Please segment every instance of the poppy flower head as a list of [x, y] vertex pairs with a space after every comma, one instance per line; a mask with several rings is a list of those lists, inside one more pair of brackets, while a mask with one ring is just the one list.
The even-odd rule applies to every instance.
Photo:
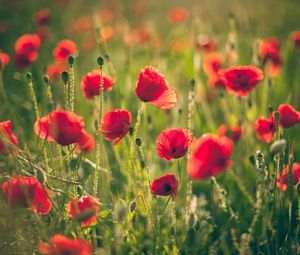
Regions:
[[172, 129], [168, 128], [161, 132], [156, 141], [156, 146], [157, 154], [162, 158], [166, 160], [169, 160], [179, 158], [184, 156], [187, 152], [190, 145], [192, 141], [192, 138], [188, 130], [184, 129], [176, 128]]
[[239, 126], [238, 125], [230, 127], [224, 124], [223, 123], [218, 129], [217, 133], [219, 137], [227, 136], [227, 137], [231, 139], [235, 142], [237, 142], [241, 136], [242, 134], [242, 128]]
[[51, 113], [47, 116], [39, 118], [34, 125], [34, 130], [36, 134], [41, 138], [50, 141], [54, 141], [63, 146], [68, 145], [75, 143], [79, 143], [82, 139], [84, 134], [84, 123], [82, 117], [79, 116], [73, 113], [62, 110], [56, 110]]
[[238, 95], [239, 96], [247, 96], [249, 92], [253, 90], [259, 82], [263, 80], [263, 72], [258, 68], [254, 66], [237, 66], [235, 67], [231, 67], [231, 68], [219, 71], [220, 77], [221, 79], [224, 83], [227, 90], [232, 92]]
[[27, 208], [39, 214], [48, 214], [51, 209], [52, 204], [47, 195], [45, 191], [42, 187], [40, 183], [35, 178], [31, 177], [11, 177], [8, 181], [4, 182], [1, 187], [1, 192], [4, 199], [7, 204], [12, 207]]
[[293, 31], [291, 34], [291, 38], [297, 48], [300, 50], [300, 31]]
[[292, 107], [291, 105], [287, 104], [282, 104], [278, 106], [278, 111], [280, 115], [280, 119], [279, 122], [281, 126], [285, 128], [289, 128], [295, 125], [300, 122], [300, 112], [299, 112]]
[[16, 148], [18, 145], [18, 140], [12, 130], [12, 124], [10, 120], [6, 121], [4, 121], [0, 123], [0, 153], [4, 155], [11, 155], [15, 153], [16, 152]]
[[34, 18], [34, 22], [39, 25], [48, 25], [48, 24], [50, 20], [50, 9], [46, 8], [42, 9], [38, 12], [36, 14]]
[[269, 143], [272, 141], [274, 133], [275, 133], [276, 129], [276, 123], [273, 117], [271, 115], [271, 118], [260, 117], [256, 120], [255, 125], [256, 134], [259, 139], [267, 143]]
[[[82, 79], [81, 86], [84, 96], [88, 99], [92, 99], [94, 96], [99, 95], [100, 91], [100, 70], [93, 70], [93, 71], [86, 74]], [[115, 83], [115, 79], [105, 74], [103, 74], [103, 86], [104, 90], [111, 90], [113, 86]]]
[[145, 102], [148, 102], [162, 109], [169, 109], [175, 106], [177, 102], [177, 98], [176, 91], [167, 84], [166, 78], [158, 70], [151, 66], [147, 66], [139, 72], [138, 79], [137, 78], [136, 88], [135, 92], [139, 99]]
[[88, 226], [96, 222], [97, 220], [97, 216], [99, 211], [98, 204], [99, 204], [96, 198], [92, 196], [84, 196], [79, 199], [70, 201], [68, 205], [68, 213], [71, 218], [79, 222], [82, 227], [84, 226]]
[[202, 51], [207, 54], [208, 53], [215, 52], [217, 48], [217, 46], [215, 42], [210, 38], [206, 35], [204, 34], [202, 34], [198, 36], [196, 40], [196, 48], [201, 51]]
[[93, 251], [92, 245], [91, 243], [81, 239], [70, 239], [62, 235], [58, 234], [57, 234], [50, 238], [50, 244], [49, 244], [42, 242], [39, 245], [38, 249], [40, 254], [45, 255], [67, 255], [65, 254], [72, 255], [92, 255]]
[[232, 153], [233, 148], [233, 144], [232, 140], [226, 137], [218, 137], [214, 135], [210, 134], [205, 134], [193, 143], [191, 155], [187, 163], [187, 170], [190, 177], [197, 180], [203, 180], [211, 177], [216, 175], [220, 173], [230, 166], [231, 164], [230, 158]]
[[38, 56], [38, 50], [40, 46], [41, 42], [41, 41], [40, 37], [36, 34], [25, 34], [18, 38], [16, 42], [15, 43], [15, 59], [16, 65], [20, 68], [24, 68], [29, 65], [30, 65], [34, 62], [35, 62]]
[[[91, 152], [95, 147], [95, 141], [94, 137], [88, 134], [84, 131], [83, 134], [82, 138], [79, 142], [78, 145], [79, 146], [75, 148], [75, 152], [78, 152], [81, 150], [82, 151], [86, 153]], [[76, 150], [77, 148], [77, 151]]]
[[[276, 180], [276, 185], [279, 190], [283, 191], [287, 190], [288, 186], [288, 180], [289, 170], [289, 166], [286, 166], [282, 172], [282, 174], [281, 176], [279, 172], [277, 175]], [[293, 184], [296, 185], [300, 180], [300, 164], [298, 163], [293, 163], [292, 171], [293, 173]]]
[[100, 127], [100, 131], [104, 136], [105, 139], [109, 141], [114, 141], [113, 145], [117, 145], [124, 136], [128, 133], [131, 123], [131, 113], [128, 111], [124, 109], [117, 109], [106, 112], [101, 120]]
[[174, 174], [167, 174], [153, 180], [151, 184], [151, 193], [156, 195], [163, 196], [176, 195], [178, 187], [178, 182]]
[[224, 88], [225, 86], [221, 79], [220, 79], [218, 71], [221, 70], [223, 63], [222, 59], [221, 58], [217, 53], [214, 52], [206, 54], [203, 61], [203, 69], [205, 73], [208, 77], [208, 81], [211, 86], [214, 87], [220, 87]]
[[5, 69], [8, 64], [10, 59], [9, 55], [5, 53], [0, 51], [0, 59], [1, 65], [0, 70], [1, 70]]
[[77, 48], [76, 44], [72, 41], [68, 39], [64, 39], [57, 43], [52, 53], [56, 61], [65, 61], [69, 58], [68, 57], [72, 55], [76, 52]]
[[61, 73], [67, 70], [68, 68], [66, 64], [67, 63], [61, 62], [55, 62], [53, 63], [48, 65], [46, 73], [52, 81], [59, 80], [61, 77]]
[[168, 13], [167, 18], [170, 23], [182, 23], [186, 22], [189, 18], [189, 14], [188, 10], [182, 7], [173, 7]]

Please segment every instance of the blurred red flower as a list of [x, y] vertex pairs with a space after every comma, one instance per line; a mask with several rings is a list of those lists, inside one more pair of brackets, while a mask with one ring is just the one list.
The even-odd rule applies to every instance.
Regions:
[[292, 107], [291, 105], [287, 104], [282, 104], [278, 106], [278, 111], [280, 115], [280, 117], [279, 122], [282, 127], [287, 128], [291, 127], [295, 125], [300, 122], [300, 112], [299, 112]]
[[264, 76], [263, 77], [263, 72], [258, 68], [254, 66], [235, 66], [237, 67], [232, 67], [228, 69], [222, 70], [219, 71], [220, 77], [221, 79], [224, 83], [227, 90], [232, 92], [238, 95], [239, 96], [247, 96], [249, 92], [253, 90], [259, 82], [263, 80]]
[[242, 129], [241, 127], [237, 125], [230, 127], [224, 124], [223, 124], [218, 128], [217, 132], [219, 137], [227, 136], [227, 137], [231, 139], [235, 142], [237, 142], [241, 136], [242, 134]]
[[167, 16], [168, 21], [172, 23], [182, 23], [186, 22], [189, 18], [189, 14], [188, 10], [182, 7], [175, 7], [171, 9], [170, 9]]
[[74, 113], [62, 110], [55, 110], [45, 117], [41, 117], [35, 122], [34, 126], [34, 130], [36, 134], [41, 138], [50, 141], [54, 141], [63, 146], [68, 145], [75, 143], [80, 143], [84, 137], [84, 122], [82, 118]]
[[206, 35], [202, 34], [196, 38], [196, 47], [197, 49], [202, 51], [207, 54], [207, 53], [214, 52], [217, 48], [217, 46], [215, 42], [210, 38]]
[[39, 182], [33, 177], [11, 177], [8, 181], [4, 182], [1, 187], [1, 192], [4, 199], [8, 205], [12, 207], [16, 207], [27, 208], [39, 214], [47, 214], [50, 212], [52, 204], [47, 195], [45, 191]]
[[176, 128], [170, 129], [172, 128], [167, 128], [160, 133], [156, 141], [156, 148], [158, 156], [166, 160], [176, 159], [182, 157], [186, 154], [191, 143], [193, 139], [192, 138], [188, 130], [186, 129]]
[[15, 153], [16, 152], [16, 148], [18, 145], [18, 140], [12, 130], [12, 124], [10, 120], [8, 120], [0, 123], [0, 153], [6, 155], [11, 155]]
[[[282, 191], [283, 191], [287, 190], [288, 186], [288, 180], [289, 170], [289, 166], [286, 166], [283, 171], [281, 176], [280, 173], [277, 174], [276, 183], [277, 188]], [[300, 178], [300, 164], [298, 163], [293, 163], [292, 171], [293, 173], [293, 184], [295, 185], [299, 182]]]
[[80, 150], [86, 153], [90, 152], [94, 149], [95, 145], [95, 140], [93, 136], [91, 135], [90, 135], [84, 131], [83, 134], [83, 138], [79, 141], [78, 145], [75, 149], [75, 154], [76, 152], [79, 153], [80, 151]]
[[291, 34], [291, 38], [297, 48], [300, 50], [300, 31], [293, 31]]
[[38, 249], [40, 254], [45, 255], [67, 255], [65, 254], [72, 255], [92, 255], [93, 251], [92, 245], [91, 243], [84, 240], [79, 239], [75, 239], [73, 240], [59, 234], [57, 234], [50, 238], [50, 244], [49, 244], [42, 242], [40, 243]]
[[208, 77], [208, 83], [213, 87], [218, 87], [223, 88], [226, 86], [225, 85], [222, 80], [221, 80], [218, 72], [221, 70], [223, 62], [220, 56], [215, 52], [212, 52], [205, 55], [203, 62], [203, 69], [205, 73]]
[[120, 141], [127, 133], [129, 130], [131, 122], [131, 113], [128, 111], [124, 109], [114, 109], [116, 110], [111, 110], [105, 113], [102, 119], [101, 118], [100, 128], [99, 128], [101, 133], [103, 134], [105, 139], [109, 141], [114, 141], [113, 145], [117, 145]]
[[53, 63], [48, 65], [46, 72], [46, 73], [52, 81], [59, 80], [61, 77], [61, 73], [68, 70], [67, 64], [64, 62], [55, 62]]
[[38, 56], [38, 50], [41, 44], [41, 40], [39, 36], [36, 34], [25, 34], [18, 38], [16, 42], [15, 43], [15, 61], [16, 65], [20, 68], [24, 68], [36, 61], [36, 60]]
[[176, 195], [178, 187], [178, 182], [174, 174], [167, 174], [153, 180], [151, 184], [151, 193], [156, 195], [163, 196]]
[[46, 8], [45, 8], [43, 9], [42, 9], [35, 14], [34, 18], [34, 22], [39, 25], [48, 25], [48, 24], [50, 20], [50, 9]]
[[151, 103], [158, 107], [162, 109], [169, 109], [175, 106], [177, 102], [177, 96], [176, 92], [173, 88], [169, 86], [165, 78], [158, 70], [151, 66], [147, 66], [140, 71], [138, 77], [136, 85], [136, 89], [135, 91], [140, 100]]
[[274, 132], [275, 132], [276, 128], [276, 123], [272, 115], [270, 119], [264, 117], [260, 117], [256, 120], [255, 125], [256, 134], [259, 139], [267, 143], [269, 143], [272, 141]]
[[216, 175], [220, 173], [230, 166], [231, 164], [230, 158], [232, 153], [233, 148], [233, 144], [232, 140], [226, 137], [218, 137], [214, 135], [210, 134], [205, 134], [193, 143], [191, 155], [187, 163], [187, 170], [190, 177], [197, 180], [201, 180], [209, 178]]
[[59, 41], [52, 52], [54, 57], [56, 61], [65, 61], [69, 58], [68, 57], [72, 55], [76, 52], [77, 48], [76, 44], [72, 41], [68, 39], [64, 39], [64, 40]]
[[[96, 69], [92, 71], [83, 76], [81, 84], [81, 86], [84, 96], [88, 99], [92, 99], [94, 96], [99, 95], [100, 91], [100, 70]], [[103, 86], [104, 90], [111, 90], [113, 86], [115, 83], [115, 79], [106, 74], [103, 74]]]
[[95, 197], [91, 196], [84, 196], [79, 199], [70, 201], [68, 205], [68, 213], [71, 218], [79, 222], [82, 227], [91, 225], [97, 221], [97, 216], [99, 211], [98, 207], [99, 203]]
[[259, 53], [264, 65], [266, 66], [266, 70], [271, 77], [277, 76], [281, 68], [282, 64], [282, 58], [280, 54], [280, 43], [278, 39], [279, 38], [271, 37], [261, 42], [259, 49]]
[[9, 55], [5, 53], [0, 51], [0, 57], [1, 65], [2, 65], [0, 69], [0, 70], [3, 69], [1, 70], [5, 69], [8, 64], [10, 59]]

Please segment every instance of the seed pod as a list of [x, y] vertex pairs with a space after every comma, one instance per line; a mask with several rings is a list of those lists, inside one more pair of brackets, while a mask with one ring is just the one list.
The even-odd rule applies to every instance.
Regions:
[[135, 211], [135, 210], [137, 206], [137, 202], [134, 200], [130, 202], [129, 207], [129, 211], [131, 212]]
[[139, 148], [142, 144], [142, 140], [140, 138], [136, 138], [135, 142], [138, 147], [139, 145]]
[[69, 65], [73, 65], [74, 64], [74, 60], [75, 60], [73, 56], [69, 56], [68, 59], [68, 61]]
[[65, 85], [66, 84], [67, 84], [69, 77], [69, 73], [67, 71], [63, 71], [61, 74], [61, 78]]

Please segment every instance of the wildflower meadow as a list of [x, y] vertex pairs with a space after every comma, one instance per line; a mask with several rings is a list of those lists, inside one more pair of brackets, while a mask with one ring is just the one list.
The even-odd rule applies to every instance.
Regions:
[[188, 0], [184, 1], [126, 0], [0, 0], [0, 255], [112, 255], [117, 254], [174, 255], [294, 255], [300, 253], [300, 0]]

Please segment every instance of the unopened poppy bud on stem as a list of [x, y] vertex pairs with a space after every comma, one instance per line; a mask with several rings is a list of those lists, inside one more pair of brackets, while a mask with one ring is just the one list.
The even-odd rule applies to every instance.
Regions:
[[275, 154], [277, 154], [283, 152], [285, 150], [287, 143], [285, 139], [280, 139], [282, 140], [275, 141], [270, 147], [270, 153], [274, 155]]
[[104, 58], [102, 57], [98, 57], [97, 60], [97, 62], [99, 66], [103, 66], [104, 64]]
[[69, 56], [68, 59], [68, 61], [69, 65], [73, 65], [75, 60], [73, 56]]
[[135, 141], [136, 145], [140, 147], [142, 144], [142, 140], [139, 138], [138, 137]]
[[131, 201], [129, 205], [129, 211], [131, 212], [135, 211], [135, 210], [137, 206], [137, 202], [134, 200], [135, 201]]
[[65, 71], [61, 73], [61, 78], [65, 85], [66, 84], [67, 84], [69, 77], [69, 73], [66, 71]]
[[32, 74], [29, 72], [27, 72], [26, 74], [26, 78], [29, 82], [32, 78]]

